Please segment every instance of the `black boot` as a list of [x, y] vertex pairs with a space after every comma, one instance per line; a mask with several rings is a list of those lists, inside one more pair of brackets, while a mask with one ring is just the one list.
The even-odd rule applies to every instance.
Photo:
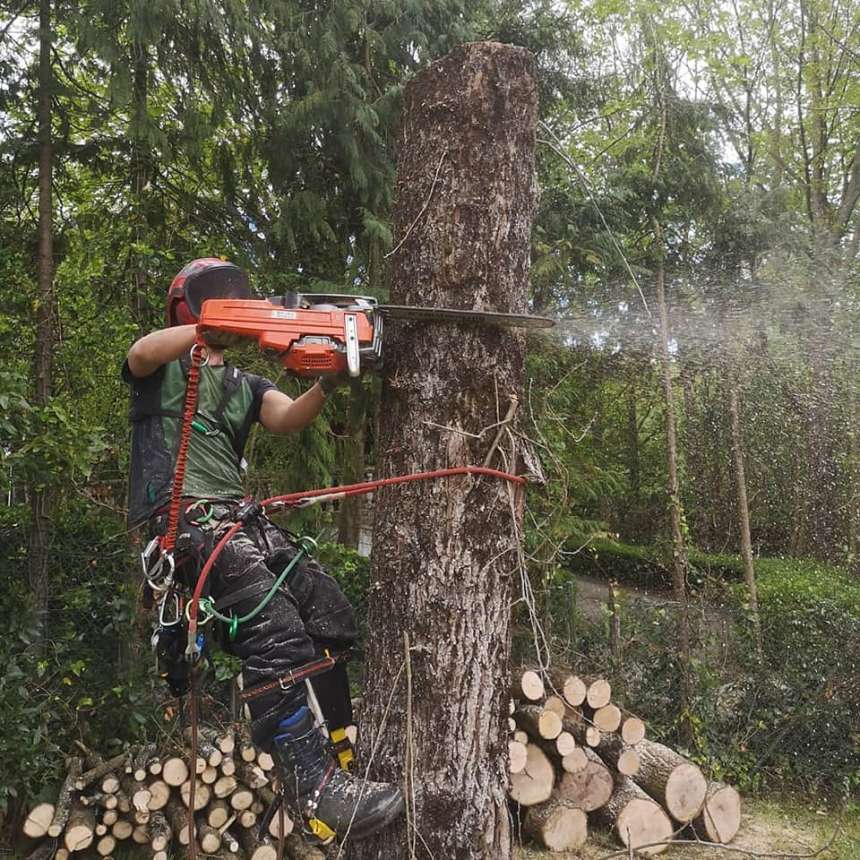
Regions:
[[280, 764], [286, 801], [304, 820], [309, 829], [324, 841], [335, 834], [340, 838], [362, 839], [385, 827], [401, 814], [405, 806], [400, 789], [389, 784], [362, 780], [340, 769], [326, 749], [322, 733], [316, 725], [309, 709], [305, 706], [280, 723], [274, 742], [274, 750]]

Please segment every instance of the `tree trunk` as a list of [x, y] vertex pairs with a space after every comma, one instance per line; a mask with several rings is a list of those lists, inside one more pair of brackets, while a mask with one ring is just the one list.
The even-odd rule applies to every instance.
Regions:
[[664, 401], [667, 450], [668, 488], [673, 550], [673, 588], [678, 614], [678, 655], [680, 674], [679, 712], [681, 716], [680, 730], [685, 746], [691, 742], [692, 732], [689, 720], [689, 707], [691, 700], [690, 664], [691, 660], [690, 632], [686, 585], [688, 563], [684, 535], [684, 514], [681, 500], [678, 468], [677, 441], [669, 341], [670, 337], [667, 305], [665, 295], [665, 268], [662, 253], [664, 241], [662, 227], [655, 217], [655, 242], [661, 254], [656, 275], [656, 293], [659, 316], [659, 357]]
[[[39, 150], [38, 184], [39, 194], [38, 255], [38, 296], [36, 304], [36, 336], [34, 352], [35, 406], [46, 406], [51, 398], [53, 357], [55, 346], [53, 267], [52, 176], [52, 99], [53, 81], [51, 59], [52, 41], [50, 0], [39, 0], [39, 83], [38, 106]], [[48, 539], [53, 494], [49, 488], [36, 486], [31, 489], [31, 522], [30, 527], [28, 575], [36, 621], [36, 635], [40, 648], [44, 646], [47, 629], [48, 595]]]
[[132, 44], [133, 60], [133, 89], [129, 135], [132, 142], [131, 182], [133, 202], [133, 225], [135, 242], [139, 246], [132, 253], [131, 270], [131, 293], [129, 302], [131, 314], [138, 327], [139, 334], [144, 334], [152, 320], [148, 320], [146, 295], [146, 277], [141, 246], [150, 243], [150, 232], [146, 209], [146, 189], [150, 179], [150, 154], [147, 140], [149, 59], [147, 46], [136, 39]]
[[[365, 756], [372, 738], [380, 742], [370, 771], [373, 777], [402, 782], [404, 741], [411, 743], [406, 787], [420, 839], [401, 822], [352, 849], [351, 858], [415, 857], [510, 858], [511, 840], [505, 792], [510, 641], [510, 607], [518, 558], [523, 496], [510, 484], [471, 477], [385, 488], [377, 497], [369, 626], [374, 633], [369, 642], [362, 733]], [[535, 205], [534, 146], [537, 100], [532, 57], [526, 50], [494, 43], [463, 45], [418, 75], [405, 89], [395, 220], [400, 243], [392, 253], [392, 302], [521, 313], [526, 307], [531, 223]], [[525, 342], [522, 334], [490, 327], [426, 323], [391, 325], [386, 334], [387, 358], [380, 423], [379, 472], [382, 476], [485, 462], [491, 440], [470, 436], [500, 421], [522, 389]], [[516, 471], [518, 454], [512, 435], [497, 449], [491, 465]], [[403, 685], [404, 633], [409, 634], [412, 687], [411, 725], [407, 723], [406, 692]], [[387, 721], [383, 715], [392, 692], [394, 697]]]
[[758, 662], [763, 660], [762, 633], [758, 606], [756, 582], [751, 540], [749, 511], [747, 495], [737, 384], [729, 369], [728, 397], [731, 425], [732, 447], [736, 486], [741, 552], [750, 608], [750, 616]]

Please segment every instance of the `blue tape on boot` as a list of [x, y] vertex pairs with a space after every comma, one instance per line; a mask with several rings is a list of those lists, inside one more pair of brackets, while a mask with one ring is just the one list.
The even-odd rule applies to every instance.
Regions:
[[304, 719], [309, 712], [308, 706], [302, 706], [295, 712], [289, 716], [281, 720], [278, 725], [278, 730], [283, 733], [275, 735], [275, 741], [294, 737], [290, 731]]

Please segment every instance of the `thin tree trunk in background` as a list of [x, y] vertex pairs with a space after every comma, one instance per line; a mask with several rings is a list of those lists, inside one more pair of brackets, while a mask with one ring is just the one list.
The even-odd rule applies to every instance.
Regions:
[[737, 382], [729, 368], [728, 393], [731, 427], [732, 447], [737, 495], [737, 504], [742, 558], [750, 608], [750, 615], [758, 661], [762, 663], [763, 655], [762, 631], [758, 606], [755, 572], [751, 540], [749, 511], [747, 495]]
[[[379, 744], [369, 775], [405, 785], [415, 829], [407, 830], [405, 820], [349, 849], [353, 860], [388, 860], [407, 857], [506, 860], [511, 856], [511, 834], [506, 796], [507, 702], [510, 649], [510, 609], [520, 554], [522, 491], [499, 481], [471, 477], [385, 488], [377, 496], [366, 678], [360, 756], [366, 761], [372, 742]], [[534, 152], [537, 98], [533, 58], [525, 49], [494, 43], [474, 43], [460, 47], [416, 76], [405, 88], [394, 222], [402, 244], [391, 256], [392, 302], [518, 312], [526, 309], [531, 225], [536, 199]], [[380, 418], [379, 477], [484, 462], [494, 435], [471, 436], [503, 419], [514, 396], [521, 399], [526, 338], [521, 333], [480, 326], [425, 323], [389, 325], [386, 334], [387, 358]], [[516, 436], [504, 434], [490, 465], [516, 471], [518, 458]], [[404, 633], [411, 644], [412, 709], [407, 716], [404, 662]]]
[[[133, 46], [133, 102], [130, 132], [132, 143], [132, 163], [131, 180], [134, 205], [134, 229], [135, 241], [139, 245], [150, 243], [149, 226], [146, 214], [146, 191], [150, 174], [150, 160], [145, 131], [148, 114], [148, 59], [146, 46], [136, 41]], [[142, 252], [139, 248], [133, 251], [130, 309], [141, 335], [150, 327], [146, 311], [146, 275], [142, 261]]]
[[[53, 358], [55, 346], [52, 224], [52, 136], [51, 129], [52, 109], [51, 102], [53, 85], [51, 61], [52, 36], [50, 0], [41, 0], [39, 8], [39, 83], [38, 106], [39, 159], [38, 168], [39, 210], [38, 237], [38, 294], [36, 312], [36, 339], [34, 353], [35, 405], [46, 406], [51, 398]], [[42, 646], [46, 637], [49, 588], [47, 568], [50, 519], [52, 507], [52, 492], [47, 487], [33, 487], [31, 491], [31, 519], [29, 545], [28, 579], [37, 623], [37, 636]]]
[[637, 400], [637, 387], [631, 383], [626, 394], [625, 456], [628, 478], [628, 490], [625, 504], [624, 529], [624, 538], [629, 541], [636, 541], [640, 539], [641, 499], [641, 472], [639, 442], [639, 434]]
[[692, 349], [685, 349], [679, 360], [679, 377], [683, 394], [684, 415], [683, 446], [688, 478], [687, 489], [691, 509], [690, 520], [690, 532], [694, 537], [698, 546], [711, 546], [711, 533], [707, 511], [709, 506], [706, 489], [704, 459], [702, 455], [703, 423], [697, 419], [696, 409], [697, 399], [694, 389], [693, 370], [695, 358]]
[[678, 614], [678, 660], [681, 680], [679, 707], [681, 740], [688, 746], [692, 739], [692, 728], [689, 717], [689, 707], [691, 700], [691, 680], [690, 676], [691, 658], [690, 631], [686, 585], [688, 564], [684, 533], [684, 518], [680, 492], [677, 458], [677, 440], [670, 354], [668, 313], [665, 295], [665, 267], [662, 253], [664, 241], [662, 227], [658, 220], [654, 218], [655, 241], [660, 254], [656, 276], [656, 293], [660, 324], [659, 353], [665, 412], [665, 427], [667, 446], [668, 490], [673, 550], [673, 588]]

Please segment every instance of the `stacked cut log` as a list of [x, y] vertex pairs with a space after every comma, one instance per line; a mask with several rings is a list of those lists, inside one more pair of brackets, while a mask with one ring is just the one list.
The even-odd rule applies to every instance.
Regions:
[[[323, 860], [324, 855], [294, 832], [294, 822], [285, 810], [274, 815], [261, 839], [258, 829], [266, 809], [276, 796], [275, 769], [271, 755], [255, 747], [248, 736], [231, 727], [225, 730], [199, 726], [196, 760], [190, 758], [190, 734], [181, 745], [160, 749], [152, 743], [106, 759], [82, 746], [83, 754], [66, 760], [66, 773], [55, 803], [40, 803], [32, 808], [21, 826], [24, 834], [35, 842], [27, 860], [67, 860], [72, 853], [88, 852], [89, 856], [108, 859], [127, 852], [121, 845], [126, 842], [148, 847], [153, 860], [163, 860], [184, 854], [190, 841], [192, 824], [198, 852], [228, 860], [275, 860], [283, 827], [284, 857]], [[194, 783], [194, 810], [190, 809], [192, 779]]]
[[571, 851], [584, 845], [590, 825], [609, 829], [626, 848], [651, 856], [665, 851], [676, 834], [691, 826], [699, 838], [724, 845], [734, 839], [740, 825], [740, 796], [730, 785], [708, 782], [699, 767], [670, 748], [646, 738], [645, 722], [612, 702], [611, 686], [607, 680], [559, 673], [546, 677], [534, 670], [518, 670], [511, 685], [510, 718], [513, 726], [509, 742], [510, 797], [522, 808], [522, 832], [552, 851]]

